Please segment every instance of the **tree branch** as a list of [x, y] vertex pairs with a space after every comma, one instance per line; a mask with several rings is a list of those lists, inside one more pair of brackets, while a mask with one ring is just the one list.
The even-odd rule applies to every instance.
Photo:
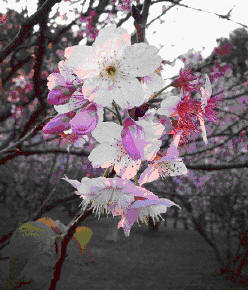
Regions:
[[66, 257], [66, 252], [69, 242], [74, 234], [76, 230], [76, 229], [85, 218], [92, 214], [93, 209], [91, 208], [84, 214], [80, 214], [77, 219], [69, 228], [64, 236], [62, 242], [61, 240], [61, 244], [60, 257], [55, 266], [54, 275], [50, 285], [50, 290], [55, 290], [57, 282], [60, 278], [61, 271], [64, 261]]
[[33, 26], [39, 23], [40, 19], [44, 17], [44, 15], [48, 15], [53, 6], [57, 3], [61, 2], [61, 0], [47, 0], [40, 8], [40, 9], [24, 22], [21, 27], [18, 33], [13, 40], [4, 47], [0, 52], [0, 63], [18, 46], [22, 44], [25, 40], [29, 38], [32, 32], [32, 30]]
[[198, 170], [213, 171], [218, 170], [235, 169], [248, 168], [248, 161], [244, 162], [236, 163], [211, 164], [198, 164], [194, 165], [186, 164], [187, 169]]
[[[176, 5], [190, 9], [197, 11], [198, 11], [210, 14], [215, 15], [222, 19], [225, 19], [241, 26], [247, 29], [248, 27], [247, 25], [240, 23], [235, 21], [230, 18], [230, 13], [232, 9], [225, 15], [224, 15], [209, 11], [198, 8], [196, 8], [189, 6], [188, 5], [179, 3], [179, 1], [173, 0], [166, 0], [166, 2], [169, 2]], [[157, 3], [162, 1], [155, 1], [152, 3]]]

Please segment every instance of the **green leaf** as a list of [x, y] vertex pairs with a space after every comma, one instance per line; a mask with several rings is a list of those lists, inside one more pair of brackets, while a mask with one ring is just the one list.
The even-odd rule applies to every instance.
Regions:
[[81, 226], [79, 227], [77, 227], [75, 234], [74, 233], [73, 237], [77, 243], [80, 248], [82, 254], [87, 245], [90, 240], [92, 236], [93, 232], [90, 228]]

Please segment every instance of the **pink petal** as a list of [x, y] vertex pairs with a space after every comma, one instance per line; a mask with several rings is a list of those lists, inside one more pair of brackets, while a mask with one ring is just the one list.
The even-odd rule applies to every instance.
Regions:
[[132, 119], [128, 117], [124, 122], [123, 125], [124, 127], [121, 133], [122, 140], [124, 148], [133, 160], [143, 159], [144, 155], [144, 147], [146, 143], [145, 140], [145, 135], [143, 130], [141, 126], [135, 124], [135, 123]]
[[154, 168], [154, 166], [153, 165], [149, 165], [144, 171], [141, 175], [138, 182], [139, 182], [140, 186], [141, 185], [145, 183], [151, 182], [158, 179], [160, 175], [159, 176], [159, 172], [158, 169]]
[[199, 119], [198, 117], [200, 124], [200, 125], [202, 132], [202, 137], [205, 144], [207, 145], [208, 143], [206, 131], [205, 124], [202, 114], [200, 112], [199, 117]]
[[114, 169], [119, 176], [124, 179], [130, 179], [134, 177], [137, 173], [140, 167], [141, 161], [142, 160], [138, 160], [136, 161], [131, 161], [131, 163], [126, 164], [128, 163], [123, 164], [115, 163], [114, 168]]
[[45, 125], [42, 130], [44, 134], [55, 134], [60, 133], [69, 129], [70, 129], [70, 118], [64, 114], [61, 114], [54, 118]]
[[178, 149], [177, 151], [177, 146], [176, 146], [174, 141], [172, 141], [167, 151], [166, 155], [166, 159], [168, 160], [172, 160], [178, 158], [179, 154]]
[[59, 73], [51, 73], [47, 78], [48, 81], [47, 84], [48, 89], [51, 90], [57, 86], [61, 85], [65, 85], [66, 82], [63, 76]]
[[137, 209], [129, 209], [125, 215], [120, 221], [118, 224], [118, 228], [122, 227], [124, 229], [124, 233], [127, 238], [130, 234], [130, 230], [132, 226], [137, 219], [139, 214], [139, 210]]
[[87, 108], [83, 110], [76, 114], [76, 115], [70, 122], [72, 129], [73, 132], [77, 134], [81, 134], [81, 135], [90, 133], [95, 129], [98, 122], [98, 116], [96, 112], [97, 110], [95, 105], [94, 104], [90, 104]]
[[177, 148], [179, 144], [182, 133], [182, 131], [180, 131], [175, 135], [173, 136], [173, 140], [174, 144], [176, 147]]
[[48, 95], [47, 100], [50, 105], [60, 105], [64, 104], [69, 100], [71, 96], [75, 91], [75, 87], [73, 86], [67, 85], [69, 86], [60, 86], [56, 87], [50, 91]]
[[160, 203], [159, 197], [158, 199], [153, 199], [141, 201], [141, 200], [135, 202], [132, 206], [132, 208], [136, 208], [147, 207], [152, 205], [156, 205]]

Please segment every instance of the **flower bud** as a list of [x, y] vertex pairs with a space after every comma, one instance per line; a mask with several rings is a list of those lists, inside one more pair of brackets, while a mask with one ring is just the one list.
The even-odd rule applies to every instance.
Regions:
[[74, 133], [82, 135], [90, 133], [95, 129], [98, 122], [98, 118], [96, 105], [94, 104], [89, 104], [85, 109], [76, 114], [76, 115], [70, 122], [71, 127], [73, 132]]
[[70, 129], [70, 122], [71, 118], [75, 115], [75, 112], [68, 112], [70, 113], [62, 114], [61, 114], [57, 116], [51, 120], [44, 126], [42, 130], [44, 134], [58, 134], [66, 130]]
[[49, 92], [47, 100], [50, 105], [61, 105], [66, 103], [71, 96], [76, 90], [75, 86], [71, 85], [67, 85], [69, 86], [58, 86], [53, 89]]
[[129, 116], [136, 121], [138, 120], [138, 117], [143, 117], [149, 108], [149, 105], [146, 103], [142, 104], [141, 106], [132, 108], [133, 109], [128, 110]]

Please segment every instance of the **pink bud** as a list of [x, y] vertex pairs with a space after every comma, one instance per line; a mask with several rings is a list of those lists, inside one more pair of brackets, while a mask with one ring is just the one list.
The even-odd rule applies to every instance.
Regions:
[[76, 90], [74, 86], [70, 85], [66, 86], [58, 86], [53, 89], [49, 92], [47, 100], [50, 105], [58, 105], [65, 104], [71, 96], [75, 91]]
[[123, 123], [124, 128], [123, 128], [121, 133], [122, 141], [124, 147], [127, 152], [131, 157], [134, 160], [143, 159], [144, 157], [144, 149], [145, 145], [146, 145], [144, 132], [142, 127], [138, 125], [129, 117], [123, 122]]
[[93, 10], [91, 11], [90, 12], [90, 16], [95, 16], [96, 14], [97, 13]]
[[70, 123], [69, 123], [71, 119], [75, 114], [75, 112], [70, 112], [68, 113], [59, 115], [54, 118], [45, 125], [42, 130], [44, 134], [57, 134], [69, 129], [70, 129]]
[[98, 118], [96, 105], [94, 104], [90, 104], [83, 110], [76, 114], [76, 115], [70, 122], [71, 127], [73, 132], [74, 133], [82, 135], [90, 133], [94, 130], [98, 122]]

